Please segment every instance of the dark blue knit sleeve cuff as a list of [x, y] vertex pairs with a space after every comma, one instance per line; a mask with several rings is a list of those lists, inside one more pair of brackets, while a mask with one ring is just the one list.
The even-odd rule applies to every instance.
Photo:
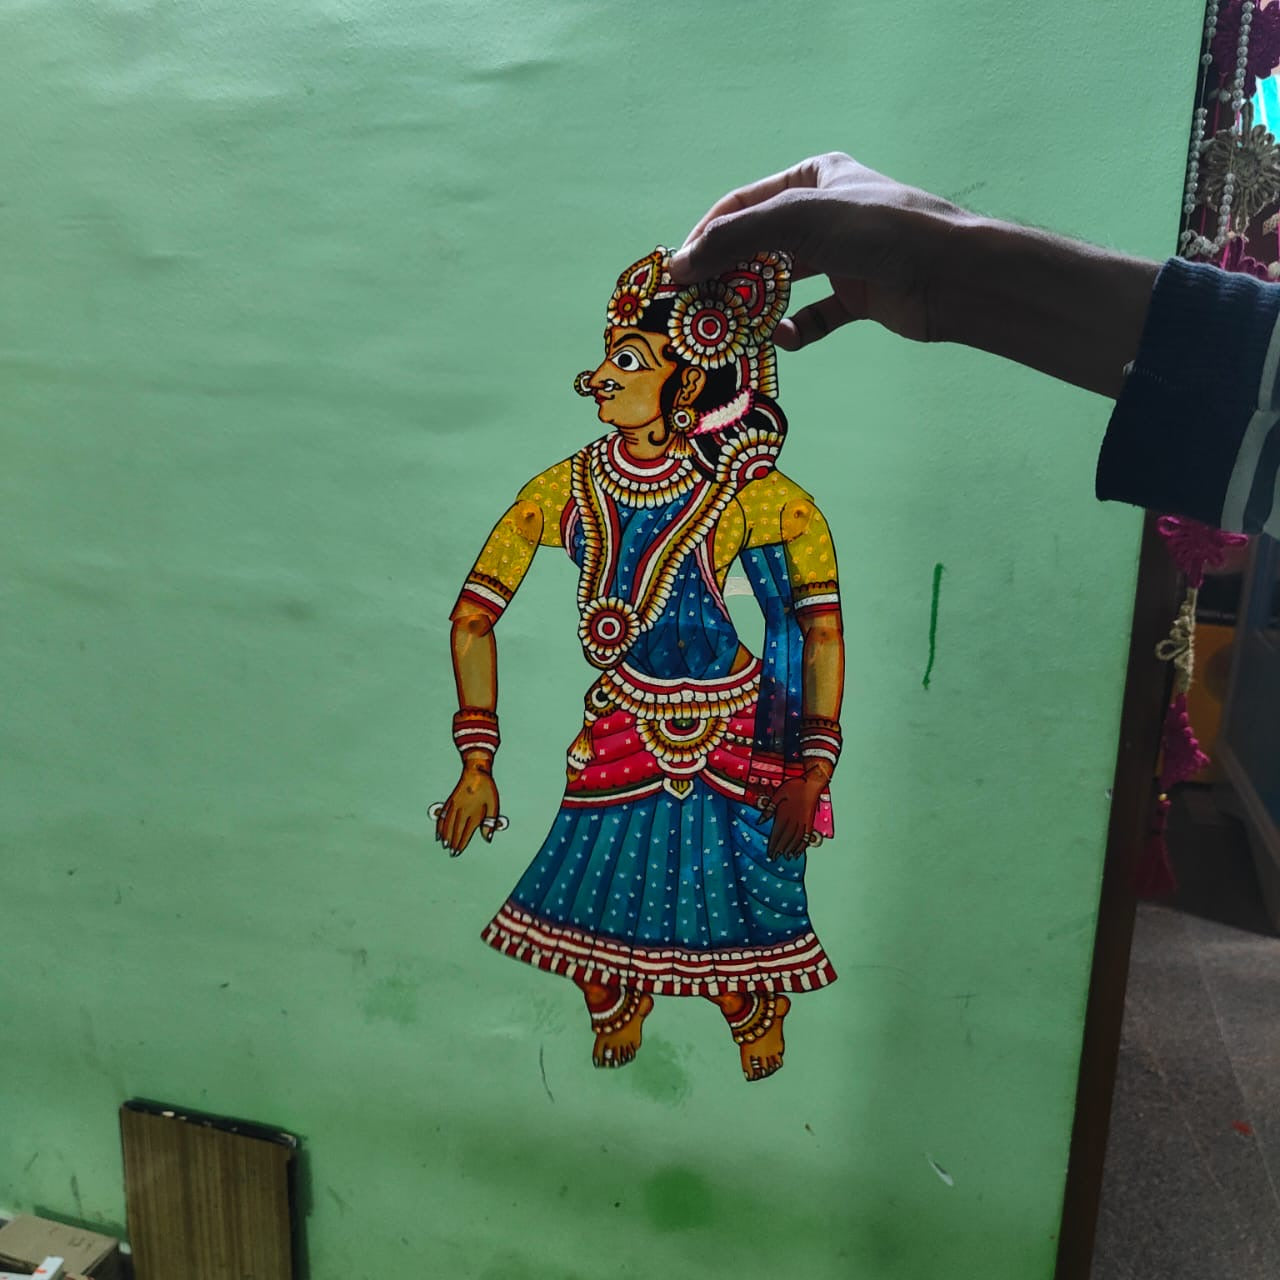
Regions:
[[1109, 423], [1097, 466], [1097, 497], [1190, 516], [1224, 528], [1271, 532], [1278, 520], [1276, 481], [1280, 470], [1280, 414], [1276, 410], [1280, 369], [1280, 286], [1174, 258], [1165, 264], [1157, 277], [1139, 351]]

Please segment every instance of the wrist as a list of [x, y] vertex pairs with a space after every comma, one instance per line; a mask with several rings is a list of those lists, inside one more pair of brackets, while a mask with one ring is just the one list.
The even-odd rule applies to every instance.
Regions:
[[1000, 224], [925, 192], [910, 192], [916, 198], [904, 200], [898, 210], [897, 238], [904, 244], [908, 252], [907, 261], [915, 266], [918, 278], [926, 284], [936, 281], [950, 281], [960, 277], [969, 269], [964, 259], [984, 243], [981, 231], [984, 226], [994, 227]]
[[807, 715], [802, 718], [800, 728], [800, 756], [806, 782], [814, 786], [825, 785], [832, 777], [842, 749], [842, 733], [838, 719], [816, 715]]
[[931, 294], [935, 337], [993, 353], [1088, 390], [1115, 397], [1123, 385], [1123, 370], [1136, 354], [1159, 264], [1036, 229], [994, 219], [971, 217], [957, 223], [945, 256], [948, 264]]
[[937, 304], [935, 312], [936, 338], [940, 341], [974, 346], [974, 334], [982, 329], [984, 311], [999, 305], [1000, 296], [1006, 292], [1019, 254], [1027, 251], [1026, 243], [1020, 243], [1027, 229], [1000, 220], [957, 211], [958, 216], [948, 221], [939, 238], [947, 247], [938, 256], [930, 284], [934, 286], [931, 292]]
[[465, 771], [490, 773], [493, 758], [500, 744], [497, 712], [487, 708], [464, 707], [453, 716], [452, 733], [455, 746], [461, 756]]
[[806, 784], [817, 789], [824, 789], [830, 782], [834, 772], [831, 765], [825, 760], [808, 760], [805, 765], [803, 773], [803, 779]]

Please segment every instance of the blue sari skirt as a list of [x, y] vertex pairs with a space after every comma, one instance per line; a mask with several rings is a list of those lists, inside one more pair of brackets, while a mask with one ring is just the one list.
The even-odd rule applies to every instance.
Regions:
[[744, 798], [749, 736], [731, 731], [750, 727], [749, 714], [727, 725], [726, 738], [694, 775], [672, 779], [650, 749], [653, 733], [640, 734], [633, 716], [619, 711], [594, 725], [592, 763], [574, 776], [548, 838], [482, 936], [493, 948], [524, 962], [584, 983], [630, 988], [662, 995], [713, 996], [736, 991], [807, 991], [832, 983], [836, 975], [810, 924], [804, 883], [805, 857], [769, 859], [767, 846], [771, 822]]

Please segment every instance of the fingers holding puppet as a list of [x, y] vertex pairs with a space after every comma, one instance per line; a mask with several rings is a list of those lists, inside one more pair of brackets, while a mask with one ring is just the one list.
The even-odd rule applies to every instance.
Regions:
[[853, 321], [870, 319], [907, 338], [925, 341], [938, 339], [937, 300], [931, 296], [944, 284], [948, 235], [968, 216], [945, 199], [908, 186], [864, 166], [846, 154], [835, 152], [809, 158], [783, 171], [729, 192], [709, 207], [670, 262], [671, 276], [682, 283], [711, 277], [764, 249], [785, 249], [793, 258], [795, 279], [825, 274], [832, 293], [780, 322], [773, 336], [778, 347], [797, 351]]

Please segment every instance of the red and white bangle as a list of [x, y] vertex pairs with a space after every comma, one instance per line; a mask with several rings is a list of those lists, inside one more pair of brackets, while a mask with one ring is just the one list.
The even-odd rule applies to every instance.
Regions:
[[484, 752], [491, 760], [500, 744], [497, 712], [479, 708], [464, 708], [454, 715], [452, 725], [453, 740], [458, 751], [465, 758], [471, 752]]
[[800, 733], [800, 753], [803, 761], [820, 760], [827, 762], [833, 770], [838, 762], [842, 747], [842, 735], [839, 721], [830, 718], [812, 716], [802, 719]]

